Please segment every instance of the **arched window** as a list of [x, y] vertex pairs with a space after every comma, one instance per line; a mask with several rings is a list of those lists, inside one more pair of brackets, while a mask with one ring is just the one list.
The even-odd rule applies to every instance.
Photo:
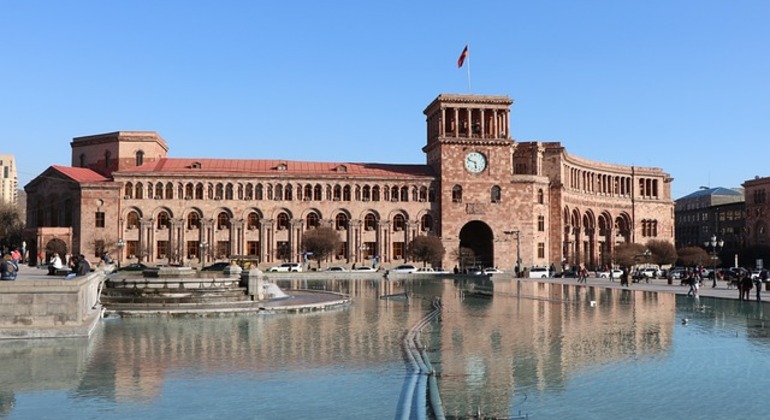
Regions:
[[140, 182], [138, 182], [135, 187], [135, 196], [133, 196], [137, 199], [142, 199], [144, 196], [144, 187], [142, 183]]
[[308, 201], [312, 200], [313, 192], [312, 185], [308, 184], [304, 186], [303, 200]]
[[313, 200], [316, 201], [321, 201], [322, 199], [322, 187], [320, 184], [316, 184], [313, 191]]
[[168, 199], [173, 199], [173, 192], [174, 188], [173, 187], [173, 183], [169, 182], [166, 184], [165, 193], [165, 198]]
[[253, 200], [254, 198], [254, 189], [252, 184], [247, 184], [245, 187], [245, 200]]
[[403, 215], [399, 214], [398, 214], [394, 216], [393, 221], [393, 230], [396, 231], [403, 231], [405, 227], [405, 219]]
[[404, 186], [405, 187], [401, 187], [400, 192], [400, 201], [404, 202], [408, 202], [409, 200], [409, 191], [408, 187]]
[[232, 200], [234, 195], [233, 192], [234, 191], [232, 183], [227, 183], [225, 189], [225, 197], [223, 197], [227, 200]]
[[431, 231], [433, 224], [433, 219], [431, 215], [430, 214], [426, 214], [421, 217], [421, 230], [426, 232]]
[[144, 152], [142, 151], [137, 151], [135, 155], [136, 165], [137, 166], [141, 166], [143, 163], [144, 156]]
[[309, 229], [318, 227], [319, 223], [319, 218], [317, 214], [313, 212], [310, 212], [306, 217], [306, 229]]
[[279, 230], [283, 230], [288, 229], [289, 225], [289, 218], [287, 214], [283, 212], [278, 214], [276, 218], [276, 228]]
[[501, 201], [501, 188], [496, 185], [491, 188], [491, 195], [490, 200], [491, 198], [491, 203], [500, 203]]
[[195, 199], [202, 200], [204, 197], [204, 187], [202, 183], [198, 183], [196, 186], [195, 191]]
[[396, 202], [399, 201], [399, 189], [397, 186], [393, 186], [392, 188], [391, 186], [391, 192], [390, 196], [391, 200], [392, 201]]
[[335, 220], [335, 228], [338, 230], [344, 230], [348, 228], [348, 220], [347, 216], [343, 213], [340, 213], [336, 215]]
[[347, 185], [343, 187], [343, 195], [342, 197], [343, 201], [351, 201], [351, 187], [348, 185]]
[[166, 211], [162, 211], [158, 214], [157, 219], [157, 228], [160, 229], [168, 229], [170, 224], [170, 219], [169, 215]]
[[155, 187], [154, 198], [158, 199], [162, 199], [164, 190], [163, 189], [163, 184], [159, 182], [155, 184]]
[[365, 230], [374, 230], [376, 227], [376, 220], [375, 216], [371, 213], [369, 213], [365, 215], [364, 220], [364, 226]]
[[259, 216], [256, 212], [252, 212], [248, 214], [247, 219], [247, 229], [251, 230], [255, 230], [259, 228]]
[[137, 212], [135, 211], [131, 211], [127, 214], [126, 223], [126, 228], [130, 230], [135, 229], [139, 227], [139, 216]]
[[199, 229], [200, 227], [200, 215], [196, 212], [191, 212], [187, 217], [187, 229]]
[[371, 188], [367, 185], [365, 185], [362, 190], [362, 200], [365, 201], [370, 201], [371, 199]]
[[379, 186], [376, 186], [372, 187], [372, 194], [371, 201], [378, 202], [380, 201], [380, 188]]
[[129, 199], [133, 198], [134, 192], [134, 190], [133, 183], [129, 182], [125, 184], [124, 191], [124, 197], [125, 199]]
[[221, 230], [228, 229], [230, 225], [230, 217], [227, 212], [222, 212], [218, 214], [217, 219], [217, 228]]
[[341, 201], [342, 197], [342, 189], [340, 185], [335, 185], [333, 189], [333, 200], [336, 201]]
[[542, 189], [538, 189], [537, 198], [538, 204], [543, 204], [544, 202], [544, 193]]
[[224, 188], [223, 184], [219, 183], [216, 186], [216, 191], [215, 198], [219, 200], [222, 200], [224, 197]]
[[287, 184], [284, 191], [284, 199], [287, 201], [292, 201], [293, 199], [293, 189], [291, 185], [289, 184]]
[[260, 182], [259, 184], [257, 184], [255, 192], [255, 200], [261, 201], [262, 199], [263, 201], [263, 186]]
[[459, 185], [455, 185], [452, 189], [452, 202], [455, 203], [462, 203], [462, 187]]
[[275, 190], [274, 199], [277, 201], [283, 200], [283, 186], [280, 184], [279, 184], [275, 186]]
[[188, 183], [185, 185], [185, 189], [184, 198], [190, 200], [188, 199], [192, 199], [194, 195], [194, 188], [192, 183]]

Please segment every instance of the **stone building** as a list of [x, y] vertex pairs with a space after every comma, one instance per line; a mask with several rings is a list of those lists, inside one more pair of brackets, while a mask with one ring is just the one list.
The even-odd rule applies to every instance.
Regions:
[[28, 196], [27, 239], [41, 250], [51, 250], [53, 242], [93, 258], [108, 249], [123, 262], [204, 264], [233, 255], [246, 255], [264, 265], [303, 260], [302, 235], [317, 226], [331, 226], [338, 231], [343, 244], [329, 264], [369, 264], [376, 261], [387, 266], [408, 261], [407, 244], [418, 235], [439, 235], [447, 251], [442, 264], [446, 267], [455, 267], [460, 249], [469, 249], [475, 264], [512, 270], [516, 267], [584, 264], [591, 267], [611, 264], [616, 244], [661, 239], [674, 242], [674, 208], [670, 193], [671, 176], [659, 169], [601, 163], [570, 155], [559, 142], [517, 142], [511, 137], [510, 110], [513, 101], [505, 96], [441, 94], [426, 107], [427, 138], [423, 149], [427, 164], [411, 165], [368, 163], [186, 158], [168, 158], [168, 144], [155, 132], [116, 132], [76, 138], [72, 140], [72, 167], [52, 166], [25, 187]]
[[698, 246], [702, 247], [714, 234], [718, 240], [724, 241], [724, 249], [734, 251], [744, 246], [745, 203], [743, 190], [720, 187], [706, 188], [704, 187], [675, 201], [675, 225], [676, 247]]
[[770, 177], [756, 177], [753, 179], [745, 181], [743, 185], [746, 199], [745, 204], [746, 209], [745, 226], [746, 245], [770, 245], [770, 237], [768, 231], [770, 227]]

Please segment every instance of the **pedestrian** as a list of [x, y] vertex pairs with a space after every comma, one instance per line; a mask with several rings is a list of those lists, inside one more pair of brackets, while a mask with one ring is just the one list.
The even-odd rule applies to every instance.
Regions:
[[628, 287], [629, 283], [628, 282], [628, 271], [626, 267], [623, 267], [622, 270], [620, 281], [620, 285], [623, 286]]
[[756, 298], [758, 302], [761, 301], [761, 297], [762, 281], [759, 275], [758, 277], [754, 279], [754, 286], [756, 289]]
[[11, 281], [15, 280], [18, 270], [18, 264], [14, 262], [14, 261], [10, 255], [5, 255], [5, 256], [0, 264], [0, 280], [6, 280]]
[[610, 282], [614, 282], [614, 271], [611, 267], [609, 270], [609, 278]]
[[76, 269], [76, 275], [79, 276], [84, 276], [89, 274], [91, 270], [90, 264], [88, 260], [86, 259], [84, 255], [80, 254], [82, 255], [79, 255], [77, 264]]
[[20, 253], [18, 248], [16, 247], [14, 247], [10, 254], [11, 258], [14, 262], [17, 266], [18, 265], [21, 259], [21, 253]]
[[750, 273], [744, 273], [741, 281], [742, 299], [747, 301], [750, 300], [750, 292], [753, 286], [753, 282], [750, 276]]
[[694, 276], [689, 278], [689, 289], [687, 295], [688, 297], [693, 296], [697, 296], [697, 286], [699, 282], [696, 276]]
[[716, 288], [717, 286], [717, 274], [716, 270], [712, 270], [709, 275], [712, 279], [712, 288]]

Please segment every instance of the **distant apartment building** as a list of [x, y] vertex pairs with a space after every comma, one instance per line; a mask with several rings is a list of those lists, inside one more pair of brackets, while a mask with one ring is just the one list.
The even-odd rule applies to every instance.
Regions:
[[676, 200], [675, 205], [675, 217], [676, 247], [698, 246], [703, 247], [713, 234], [719, 239], [724, 240], [724, 249], [738, 249], [745, 245], [744, 227], [746, 226], [746, 202], [742, 190], [719, 187], [704, 188]]
[[18, 180], [14, 155], [0, 155], [0, 202], [16, 205], [18, 202]]

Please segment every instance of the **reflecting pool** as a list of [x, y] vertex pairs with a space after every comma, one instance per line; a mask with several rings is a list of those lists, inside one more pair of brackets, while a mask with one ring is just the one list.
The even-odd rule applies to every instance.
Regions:
[[440, 296], [444, 306], [440, 320], [430, 325], [422, 334], [437, 373], [443, 408], [448, 418], [468, 418], [479, 412], [489, 417], [572, 418], [604, 419], [627, 418], [768, 418], [770, 413], [761, 393], [770, 386], [770, 339], [765, 305], [759, 303], [688, 298], [665, 294], [523, 281], [467, 282], [448, 279], [427, 281], [311, 281], [277, 282], [281, 287], [325, 289], [350, 293], [354, 303], [332, 311], [215, 318], [187, 318], [105, 319], [91, 340], [2, 341], [0, 347], [0, 415], [10, 419], [77, 418], [273, 418], [394, 418], [406, 373], [400, 342], [407, 330], [427, 314], [433, 297]]

